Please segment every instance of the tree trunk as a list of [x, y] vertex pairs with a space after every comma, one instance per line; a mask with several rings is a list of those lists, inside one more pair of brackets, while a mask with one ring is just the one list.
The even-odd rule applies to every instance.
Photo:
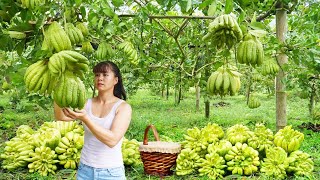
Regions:
[[165, 85], [162, 84], [161, 87], [161, 95], [163, 99], [164, 97], [164, 93]]
[[178, 85], [179, 90], [178, 95], [178, 99], [177, 104], [179, 105], [181, 101], [182, 97], [182, 73], [180, 69], [179, 76], [179, 87]]
[[251, 90], [252, 81], [251, 83], [252, 79], [250, 75], [249, 79], [248, 86], [246, 94], [246, 98], [247, 98], [246, 102], [247, 106], [249, 103], [249, 101]]
[[169, 81], [167, 81], [166, 86], [166, 98], [168, 101], [169, 95]]
[[174, 85], [175, 83], [174, 88], [174, 94], [175, 104], [177, 104], [177, 90], [178, 92], [177, 85], [178, 87], [177, 82], [177, 77], [175, 77], [175, 81]]
[[312, 116], [315, 104], [315, 99], [316, 93], [315, 82], [313, 82], [311, 86], [311, 92], [309, 102], [309, 112], [311, 116]]
[[[285, 71], [284, 73], [283, 68], [280, 68], [280, 70], [277, 75], [276, 78], [276, 127], [277, 131], [283, 128], [287, 125], [286, 108], [286, 87], [284, 83], [286, 76]], [[280, 7], [277, 7], [276, 14], [276, 34], [279, 41], [283, 43], [285, 40], [285, 34], [287, 30], [287, 13], [285, 9], [283, 7], [283, 3], [280, 3]], [[281, 67], [288, 62], [288, 58], [280, 49], [278, 52], [277, 60], [280, 66]]]
[[200, 91], [199, 82], [200, 80], [196, 83], [195, 87], [196, 93], [196, 111], [198, 112], [200, 109]]
[[[210, 117], [210, 101], [208, 95], [209, 97], [208, 92], [205, 96], [205, 117], [208, 118]], [[208, 65], [206, 68], [205, 66], [205, 77], [208, 78], [209, 78], [210, 74]], [[207, 57], [206, 59], [206, 64], [207, 64], [209, 60], [208, 59]]]
[[210, 114], [210, 102], [208, 97], [207, 100], [205, 102], [205, 117], [208, 118], [209, 118]]

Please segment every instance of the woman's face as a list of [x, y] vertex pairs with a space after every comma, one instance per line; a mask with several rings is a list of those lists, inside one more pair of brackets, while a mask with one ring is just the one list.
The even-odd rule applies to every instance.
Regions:
[[115, 85], [116, 85], [118, 81], [118, 77], [115, 77], [115, 75], [113, 71], [109, 69], [108, 68], [106, 72], [96, 73], [95, 72], [95, 77], [94, 82], [95, 86], [98, 91], [104, 90], [108, 90], [112, 89], [112, 91]]

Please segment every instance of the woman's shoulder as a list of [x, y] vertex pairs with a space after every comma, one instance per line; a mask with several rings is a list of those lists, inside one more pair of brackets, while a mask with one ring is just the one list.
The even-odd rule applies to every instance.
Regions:
[[120, 100], [122, 99], [118, 100], [120, 101], [120, 106], [119, 104], [118, 110], [125, 111], [133, 111], [131, 109], [131, 105], [124, 100]]

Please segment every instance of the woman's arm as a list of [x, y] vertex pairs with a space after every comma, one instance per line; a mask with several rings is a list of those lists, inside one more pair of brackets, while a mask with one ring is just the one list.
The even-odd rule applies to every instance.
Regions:
[[70, 121], [75, 120], [71, 118], [66, 116], [64, 113], [63, 109], [61, 108], [54, 102], [54, 116], [56, 120], [65, 121]]
[[113, 147], [119, 142], [126, 132], [129, 126], [131, 119], [132, 110], [130, 105], [125, 102], [118, 107], [118, 108], [110, 130], [109, 130], [90, 121], [84, 110], [79, 111], [75, 112], [70, 109], [66, 109], [65, 114], [70, 118], [76, 119], [80, 119], [87, 126], [97, 139], [111, 148]]

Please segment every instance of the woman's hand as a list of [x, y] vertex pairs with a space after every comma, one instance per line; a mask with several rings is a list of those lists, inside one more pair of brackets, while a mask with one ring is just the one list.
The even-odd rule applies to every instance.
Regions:
[[82, 121], [85, 121], [83, 120], [87, 119], [87, 114], [85, 110], [84, 109], [80, 110], [75, 110], [75, 111], [69, 108], [63, 108], [62, 110], [65, 115], [66, 116], [72, 119], [78, 119]]

